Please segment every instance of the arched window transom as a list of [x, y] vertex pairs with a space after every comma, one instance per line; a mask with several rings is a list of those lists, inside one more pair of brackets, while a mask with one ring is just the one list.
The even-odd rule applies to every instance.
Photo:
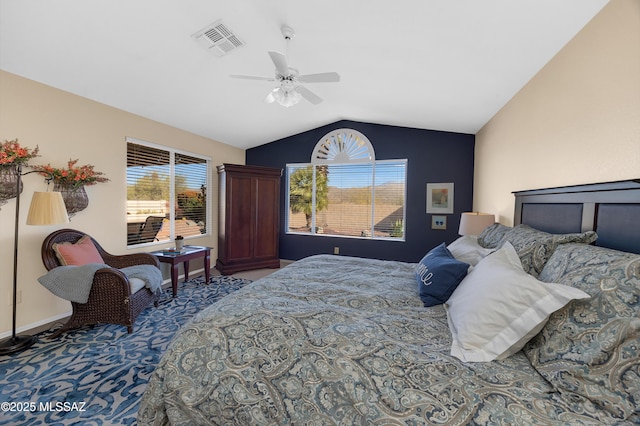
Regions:
[[312, 164], [342, 163], [375, 162], [375, 155], [373, 147], [368, 139], [361, 133], [353, 129], [343, 128], [330, 132], [320, 139], [313, 151], [311, 161]]

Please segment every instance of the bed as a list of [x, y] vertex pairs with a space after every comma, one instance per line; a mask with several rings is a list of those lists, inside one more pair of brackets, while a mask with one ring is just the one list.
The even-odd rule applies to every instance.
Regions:
[[[493, 225], [474, 241], [464, 241], [463, 248], [473, 247], [474, 260], [468, 260], [469, 251], [450, 243], [450, 253], [466, 259], [471, 266], [446, 302], [426, 307], [418, 283], [420, 264], [326, 255], [313, 256], [294, 263], [235, 292], [198, 314], [176, 337], [151, 378], [138, 412], [138, 424], [313, 425], [542, 424], [640, 424], [640, 255], [637, 220], [640, 206], [640, 182], [622, 182], [517, 192], [515, 226]], [[480, 289], [468, 283], [496, 284], [485, 278], [502, 259], [512, 267], [513, 252], [518, 256], [518, 285], [523, 282], [523, 294], [538, 285], [545, 289], [544, 297], [561, 289], [569, 295], [559, 308], [538, 314], [541, 322], [525, 334], [507, 342], [507, 349], [488, 362], [458, 341], [466, 329], [511, 309], [490, 299], [511, 292], [510, 288], [472, 295], [472, 304], [462, 296], [469, 289]], [[540, 310], [548, 309], [551, 303], [543, 302]]]

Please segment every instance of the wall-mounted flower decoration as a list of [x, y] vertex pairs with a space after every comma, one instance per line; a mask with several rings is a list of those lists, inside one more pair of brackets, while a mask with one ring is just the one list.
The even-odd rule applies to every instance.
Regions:
[[53, 182], [61, 185], [74, 187], [92, 185], [101, 182], [106, 182], [110, 180], [104, 176], [104, 173], [95, 171], [93, 165], [88, 165], [76, 166], [78, 159], [74, 160], [69, 160], [66, 168], [56, 168], [51, 166], [50, 164], [33, 166], [32, 168], [36, 170], [41, 171], [43, 175], [52, 178]]
[[48, 164], [44, 166], [40, 165], [31, 167], [54, 182], [54, 191], [58, 191], [62, 194], [69, 216], [72, 217], [76, 213], [85, 209], [88, 205], [89, 199], [83, 186], [92, 185], [97, 183], [110, 181], [102, 172], [95, 171], [93, 165], [89, 165], [77, 166], [78, 159], [74, 160], [69, 160], [66, 168], [56, 168]]
[[[28, 161], [38, 156], [38, 146], [34, 149], [23, 147], [19, 144], [18, 139], [8, 141], [6, 140], [0, 144], [0, 207], [10, 199], [16, 197], [18, 193], [18, 183], [20, 171], [18, 166], [26, 166]], [[22, 187], [20, 187], [20, 192], [22, 191]]]
[[26, 164], [31, 159], [38, 156], [39, 149], [37, 145], [33, 150], [22, 146], [19, 144], [18, 139], [7, 141], [6, 139], [0, 146], [0, 165], [9, 165]]

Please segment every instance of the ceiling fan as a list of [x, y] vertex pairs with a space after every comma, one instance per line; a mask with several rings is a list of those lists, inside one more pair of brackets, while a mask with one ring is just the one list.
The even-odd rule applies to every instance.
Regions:
[[[300, 75], [298, 69], [288, 66], [286, 55], [275, 51], [269, 51], [268, 53], [275, 66], [275, 77], [265, 77], [242, 75], [230, 75], [234, 78], [253, 80], [272, 81], [277, 82], [278, 86], [269, 93], [265, 99], [266, 102], [271, 103], [276, 102], [283, 106], [288, 107], [295, 105], [303, 98], [315, 105], [322, 102], [323, 99], [299, 83], [314, 83], [339, 82], [340, 78], [339, 74], [335, 72], [328, 72], [312, 74], [306, 74]], [[288, 42], [296, 35], [292, 27], [284, 26], [280, 29], [286, 41], [288, 51]]]

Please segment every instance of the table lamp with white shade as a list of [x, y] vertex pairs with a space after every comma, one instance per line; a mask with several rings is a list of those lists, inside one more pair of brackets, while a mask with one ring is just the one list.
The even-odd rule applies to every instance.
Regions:
[[475, 212], [464, 212], [461, 216], [459, 230], [458, 234], [464, 236], [471, 235], [475, 236], [480, 235], [485, 228], [495, 223], [495, 215], [491, 214]]

